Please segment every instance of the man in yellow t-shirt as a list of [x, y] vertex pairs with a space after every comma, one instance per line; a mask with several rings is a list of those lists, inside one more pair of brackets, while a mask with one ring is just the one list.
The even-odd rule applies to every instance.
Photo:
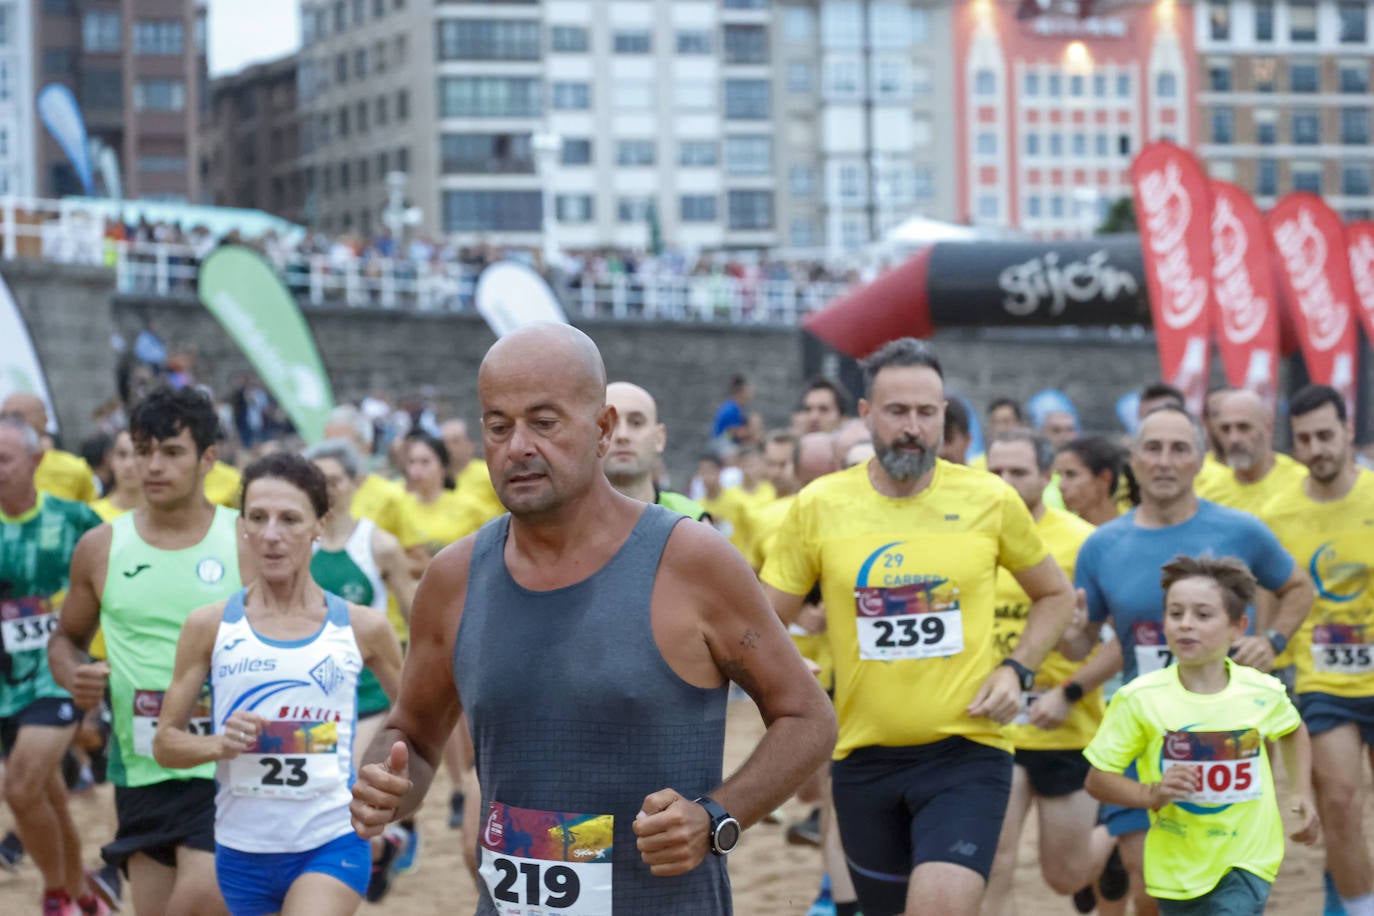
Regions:
[[1260, 516], [1265, 503], [1275, 495], [1294, 490], [1307, 475], [1306, 467], [1274, 449], [1274, 413], [1259, 396], [1249, 390], [1232, 390], [1219, 393], [1208, 399], [1212, 406], [1210, 425], [1224, 450], [1226, 465], [1225, 472], [1199, 476], [1195, 484], [1195, 491], [1199, 497]]
[[1312, 735], [1312, 759], [1319, 809], [1324, 829], [1327, 868], [1348, 914], [1374, 913], [1374, 888], [1370, 854], [1362, 823], [1364, 763], [1374, 745], [1374, 555], [1374, 475], [1360, 470], [1353, 462], [1353, 436], [1343, 397], [1327, 386], [1308, 386], [1294, 395], [1289, 406], [1294, 452], [1309, 474], [1266, 503], [1262, 518], [1297, 562], [1308, 570], [1317, 591], [1313, 607], [1288, 646], [1295, 665], [1297, 704]]
[[[402, 506], [406, 491], [402, 485], [369, 472], [359, 484], [349, 507], [354, 517], [372, 520], [380, 528], [398, 538], [403, 544], [415, 538], [406, 527]], [[340, 405], [332, 410], [324, 431], [324, 439], [343, 439], [351, 443], [366, 464], [373, 452], [374, 429], [370, 421], [351, 405]], [[398, 613], [393, 622], [400, 620]]]
[[[1005, 732], [1015, 747], [1012, 790], [985, 901], [985, 910], [1001, 915], [1010, 906], [1016, 859], [1025, 818], [1034, 802], [1039, 816], [1040, 868], [1047, 884], [1057, 893], [1069, 895], [1089, 885], [1100, 875], [1114, 845], [1105, 828], [1097, 827], [1098, 803], [1083, 789], [1088, 767], [1081, 753], [1096, 731], [1104, 710], [1100, 685], [1087, 690], [1076, 678], [1083, 665], [1053, 650], [1041, 665], [1034, 687], [1023, 695], [1024, 710]], [[1055, 454], [1050, 442], [1023, 429], [1000, 433], [988, 445], [988, 471], [1002, 478], [1020, 495], [1051, 555], [1068, 576], [1072, 576], [1079, 548], [1095, 528], [1072, 514], [1044, 506], [1042, 495], [1049, 482]], [[999, 654], [1009, 655], [1017, 645], [1030, 608], [1030, 599], [1011, 574], [998, 570], [994, 634]]]
[[739, 488], [725, 488], [721, 483], [722, 460], [710, 451], [699, 457], [697, 475], [702, 485], [704, 494], [698, 502], [708, 514], [717, 530], [731, 541], [743, 554], [748, 548], [747, 538], [748, 521], [745, 517], [746, 505]]
[[44, 402], [33, 394], [22, 392], [9, 395], [0, 406], [0, 414], [11, 414], [21, 417], [38, 435], [44, 446], [44, 451], [34, 478], [36, 488], [59, 498], [85, 503], [93, 502], [99, 496], [94, 475], [89, 465], [80, 457], [54, 447], [47, 430], [49, 420]]
[[[1073, 590], [1038, 535], [1029, 512], [1015, 491], [992, 475], [937, 460], [946, 407], [941, 366], [931, 349], [922, 341], [906, 337], [887, 344], [864, 362], [865, 392], [859, 415], [869, 424], [876, 456], [867, 463], [817, 480], [800, 493], [784, 521], [760, 577], [782, 621], [794, 622], [807, 592], [819, 580], [835, 666], [835, 701], [840, 727], [832, 774], [837, 819], [862, 910], [870, 913], [976, 915], [1009, 796], [1012, 758], [1001, 726], [1014, 718], [1040, 664], [1061, 636], [1073, 613]], [[1009, 568], [1033, 601], [1019, 646], [1000, 665], [992, 637], [997, 567]]]
[[506, 512], [491, 482], [488, 468], [484, 459], [475, 456], [476, 449], [468, 433], [467, 423], [458, 417], [443, 422], [440, 426], [440, 437], [449, 452], [457, 491], [464, 503], [465, 512], [484, 523]]

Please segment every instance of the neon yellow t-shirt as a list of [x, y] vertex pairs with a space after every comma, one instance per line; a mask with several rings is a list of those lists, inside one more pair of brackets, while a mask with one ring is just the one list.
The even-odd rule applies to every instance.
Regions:
[[1310, 499], [1300, 485], [1268, 502], [1262, 518], [1299, 565], [1307, 570], [1316, 588], [1316, 598], [1309, 613], [1288, 647], [1296, 670], [1296, 690], [1300, 693], [1320, 692], [1346, 697], [1374, 696], [1374, 581], [1374, 474], [1361, 473], [1349, 493], [1339, 500], [1324, 503]]
[[841, 759], [860, 746], [917, 746], [957, 736], [1009, 751], [1012, 746], [992, 719], [968, 717], [965, 709], [999, 660], [992, 637], [997, 566], [1020, 572], [1042, 561], [1048, 553], [1023, 502], [1011, 487], [992, 474], [938, 461], [929, 487], [914, 496], [890, 499], [874, 490], [865, 464], [822, 477], [799, 493], [776, 536], [776, 547], [766, 560], [760, 579], [783, 592], [800, 596], [820, 581], [835, 667], [835, 702], [840, 728], [834, 758]]
[[1274, 465], [1266, 475], [1258, 481], [1248, 484], [1238, 481], [1233, 471], [1220, 464], [1221, 473], [1200, 474], [1195, 483], [1195, 491], [1200, 498], [1259, 516], [1268, 501], [1298, 488], [1308, 475], [1306, 467], [1285, 454], [1276, 453]]
[[408, 537], [400, 542], [406, 550], [422, 545], [431, 556], [479, 528], [483, 522], [457, 490], [441, 490], [438, 497], [432, 503], [423, 503], [410, 493], [405, 493], [401, 505], [402, 525]]
[[98, 496], [94, 474], [85, 460], [78, 456], [55, 448], [49, 448], [43, 454], [34, 476], [34, 484], [37, 489], [62, 499], [85, 503], [93, 502]]
[[[1017, 749], [1044, 750], [1081, 749], [1092, 739], [1103, 716], [1102, 689], [1096, 688], [1070, 707], [1070, 713], [1059, 728], [1046, 731], [1026, 722], [1014, 723], [1006, 728], [1006, 734]], [[1031, 600], [1010, 572], [998, 570], [994, 634], [999, 656], [1004, 658], [1014, 650], [1024, 628], [1031, 604]], [[1048, 508], [1036, 526], [1049, 552], [1072, 582], [1079, 547], [1095, 529], [1092, 525], [1069, 513]], [[1034, 687], [1026, 696], [1027, 703], [1039, 694], [1068, 682], [1082, 666], [1084, 662], [1072, 662], [1057, 651], [1052, 651], [1038, 669]]]
[[229, 508], [239, 508], [241, 475], [238, 470], [221, 462], [216, 462], [203, 480], [203, 490], [206, 497], [211, 503]]
[[1203, 789], [1187, 801], [1178, 801], [1150, 814], [1151, 826], [1145, 841], [1144, 867], [1148, 894], [1158, 898], [1189, 901], [1210, 892], [1230, 868], [1242, 868], [1272, 883], [1284, 855], [1284, 834], [1264, 742], [1285, 736], [1299, 727], [1300, 717], [1278, 679], [1227, 660], [1229, 684], [1218, 694], [1190, 693], [1179, 681], [1177, 665], [1140, 676], [1116, 692], [1098, 733], [1083, 753], [1098, 770], [1120, 774], [1135, 760], [1141, 783], [1159, 782], [1165, 767], [1180, 764], [1201, 767]]

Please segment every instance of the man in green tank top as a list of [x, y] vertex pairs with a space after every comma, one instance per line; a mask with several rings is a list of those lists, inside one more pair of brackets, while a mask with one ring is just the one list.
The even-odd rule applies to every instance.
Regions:
[[615, 432], [609, 451], [602, 461], [603, 470], [614, 488], [623, 494], [647, 503], [656, 503], [695, 520], [710, 522], [710, 517], [703, 507], [683, 494], [659, 489], [654, 479], [655, 471], [666, 446], [666, 426], [658, 420], [656, 401], [644, 388], [627, 382], [613, 382], [606, 386], [606, 403], [616, 409], [617, 418]]
[[[152, 743], [163, 694], [170, 683], [179, 633], [187, 616], [196, 608], [223, 600], [252, 578], [242, 540], [237, 537], [237, 511], [212, 505], [204, 496], [203, 480], [215, 463], [219, 421], [210, 398], [193, 388], [153, 390], [131, 413], [130, 426], [142, 477], [146, 505], [83, 536], [72, 562], [70, 589], [48, 651], [54, 677], [83, 709], [97, 706], [108, 687], [114, 720], [107, 776], [114, 785], [118, 824], [115, 840], [101, 851], [107, 862], [126, 868], [137, 912], [216, 914], [225, 913], [214, 872], [214, 764], [187, 770], [164, 770], [152, 758]], [[92, 663], [86, 650], [98, 626], [107, 642], [107, 662]], [[210, 730], [208, 707], [191, 722], [192, 729]]]
[[78, 539], [101, 522], [90, 507], [37, 491], [34, 478], [43, 450], [37, 433], [20, 417], [0, 414], [0, 756], [6, 759], [3, 791], [13, 813], [18, 835], [41, 873], [44, 886], [43, 913], [68, 913], [73, 901], [81, 901], [81, 912], [100, 913], [102, 906], [85, 882], [80, 854], [81, 840], [67, 808], [67, 790], [61, 775], [61, 763], [75, 733], [78, 717], [70, 695], [52, 679], [45, 649], [57, 619], [56, 606], [67, 587], [69, 564]]

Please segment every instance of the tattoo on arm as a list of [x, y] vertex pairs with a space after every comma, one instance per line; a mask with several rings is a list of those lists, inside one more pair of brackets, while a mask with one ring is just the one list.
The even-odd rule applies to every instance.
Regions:
[[752, 649], [757, 646], [760, 634], [752, 629], [747, 629], [739, 641], [740, 645], [745, 648]]

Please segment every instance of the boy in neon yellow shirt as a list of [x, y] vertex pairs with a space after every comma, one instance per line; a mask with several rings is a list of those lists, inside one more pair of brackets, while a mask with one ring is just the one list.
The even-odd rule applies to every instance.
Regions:
[[[1092, 766], [1086, 789], [1102, 802], [1151, 810], [1151, 827], [1145, 840], [1145, 877], [1148, 893], [1159, 900], [1162, 916], [1261, 914], [1284, 854], [1284, 839], [1265, 742], [1277, 741], [1293, 784], [1294, 808], [1301, 825], [1290, 837], [1307, 845], [1316, 841], [1318, 828], [1307, 731], [1279, 680], [1229, 661], [1228, 649], [1244, 632], [1246, 611], [1257, 585], [1245, 564], [1231, 558], [1194, 558], [1179, 556], [1163, 567], [1162, 584], [1166, 594], [1164, 633], [1177, 664], [1142, 676], [1117, 691], [1097, 736], [1083, 752]], [[1138, 761], [1139, 783], [1121, 774], [1132, 761]]]

